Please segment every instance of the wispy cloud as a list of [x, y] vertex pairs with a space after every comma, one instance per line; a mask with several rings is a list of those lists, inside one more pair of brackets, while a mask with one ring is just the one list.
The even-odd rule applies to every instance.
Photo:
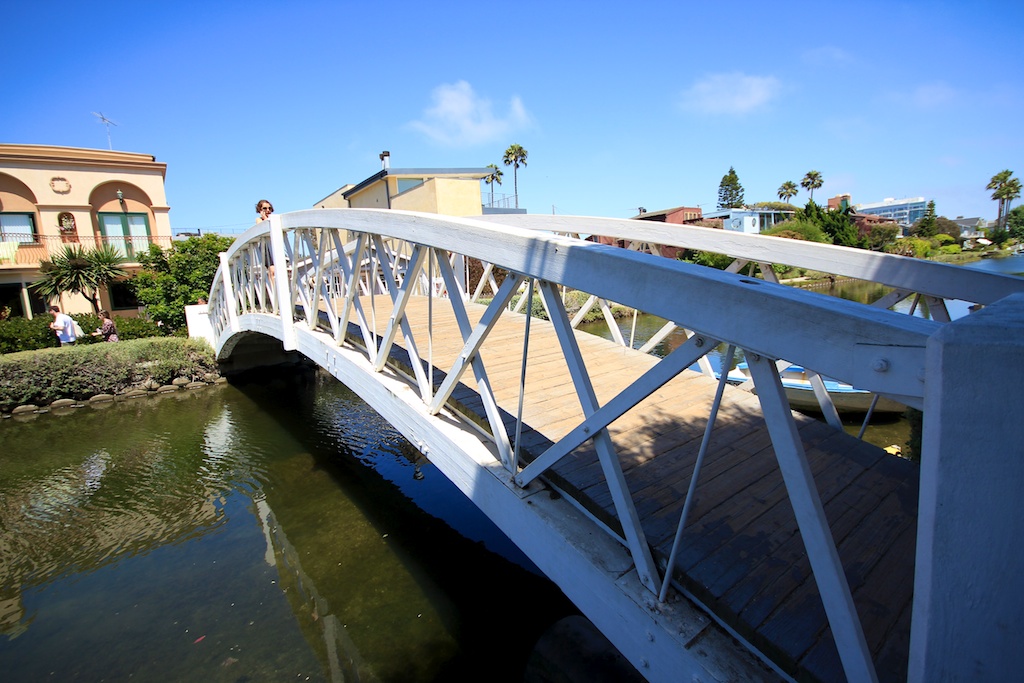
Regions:
[[954, 88], [943, 82], [934, 82], [936, 83], [923, 84], [918, 86], [910, 91], [910, 103], [921, 108], [930, 108], [944, 105], [952, 103], [956, 101], [958, 96], [957, 92]]
[[431, 93], [432, 106], [426, 109], [420, 119], [408, 123], [409, 127], [422, 133], [437, 143], [447, 146], [469, 146], [504, 139], [511, 133], [529, 125], [532, 119], [518, 96], [512, 98], [504, 115], [495, 114], [490, 100], [479, 96], [467, 81], [459, 81], [455, 83], [438, 85]]
[[699, 80], [681, 94], [679, 104], [682, 109], [707, 114], [746, 114], [765, 107], [781, 92], [781, 82], [773, 76], [752, 76], [737, 72], [730, 73], [709, 75]]
[[851, 64], [855, 61], [853, 56], [847, 51], [839, 47], [828, 45], [806, 50], [801, 54], [802, 61], [810, 65], [823, 66], [838, 66]]

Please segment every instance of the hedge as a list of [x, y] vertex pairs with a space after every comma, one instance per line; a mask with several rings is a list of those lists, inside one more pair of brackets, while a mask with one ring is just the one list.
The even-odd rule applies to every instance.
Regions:
[[201, 381], [206, 374], [217, 372], [217, 364], [212, 350], [204, 340], [165, 337], [140, 339], [114, 343], [88, 344], [7, 354], [0, 358], [0, 411], [9, 412], [16, 406], [25, 404], [44, 405], [61, 398], [83, 400], [100, 393], [117, 393], [155, 381], [159, 384], [168, 384], [177, 377]]
[[[0, 321], [0, 352], [5, 354], [60, 346], [59, 341], [49, 326], [53, 319], [49, 314], [35, 316], [32, 320], [22, 317], [14, 317]], [[154, 322], [139, 318], [113, 317], [121, 341], [148, 337], [163, 336], [163, 330]], [[94, 314], [77, 314], [70, 316], [77, 321], [86, 334], [76, 344], [89, 344], [102, 342], [102, 338], [90, 336], [90, 333], [100, 327], [100, 318]]]

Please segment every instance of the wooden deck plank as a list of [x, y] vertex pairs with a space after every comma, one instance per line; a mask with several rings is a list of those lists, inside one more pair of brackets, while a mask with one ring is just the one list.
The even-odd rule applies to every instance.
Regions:
[[[843, 673], [756, 396], [728, 387], [717, 420], [677, 564], [677, 577], [724, 619], [796, 677], [807, 680], [841, 680]], [[917, 467], [802, 415], [795, 417], [815, 481], [883, 682], [906, 676], [916, 517]], [[667, 383], [608, 427], [654, 555], [667, 557], [715, 391], [715, 380], [688, 370]], [[531, 327], [522, 442], [529, 460], [581, 422], [583, 413], [551, 324], [535, 320]], [[481, 353], [510, 435], [514, 433], [525, 317], [505, 314], [492, 332]], [[589, 335], [578, 334], [578, 345], [600, 403], [604, 404], [659, 360]], [[587, 442], [559, 462], [549, 477], [611, 528], [617, 528], [611, 498], [591, 442]], [[434, 321], [448, 325], [449, 333], [435, 333], [430, 340], [430, 356], [437, 368], [449, 368], [464, 344], [451, 316], [434, 300]], [[467, 411], [483, 411], [471, 372], [467, 372], [452, 397]], [[424, 304], [413, 300], [407, 309], [416, 329], [427, 318]], [[378, 334], [382, 332], [389, 306], [377, 301]], [[475, 325], [484, 308], [470, 305], [467, 312]], [[416, 332], [420, 353], [428, 357]], [[445, 372], [436, 371], [435, 387]]]

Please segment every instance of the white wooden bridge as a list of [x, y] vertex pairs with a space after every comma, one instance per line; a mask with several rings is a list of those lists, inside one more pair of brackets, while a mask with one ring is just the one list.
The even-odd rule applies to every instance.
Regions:
[[[223, 258], [208, 304], [216, 350], [224, 362], [262, 362], [265, 350], [301, 353], [347, 384], [389, 421], [497, 524], [650, 681], [817, 680], [1007, 680], [1024, 668], [1017, 636], [1024, 628], [1024, 517], [1016, 504], [1024, 478], [1024, 428], [1018, 414], [1024, 398], [1024, 280], [872, 252], [700, 228], [601, 218], [518, 215], [465, 219], [395, 211], [336, 209], [277, 214], [241, 236]], [[835, 378], [924, 411], [921, 465], [896, 458], [841, 431], [820, 376]], [[611, 301], [673, 321], [648, 346], [678, 326], [688, 340], [663, 358], [576, 331], [563, 302], [567, 290], [585, 291], [604, 312]], [[872, 307], [778, 285], [771, 264], [784, 264], [886, 284], [893, 292]], [[790, 412], [778, 374], [788, 363], [810, 368], [826, 423]], [[744, 350], [756, 393], [715, 379], [705, 356], [720, 347]], [[649, 245], [672, 245], [731, 255], [736, 261], [726, 273], [649, 254]], [[978, 313], [948, 323], [946, 300], [984, 304]], [[907, 299], [928, 304], [932, 321], [887, 309]], [[531, 601], [514, 586], [497, 586], [487, 599]], [[586, 242], [579, 235], [603, 235], [623, 240], [627, 249]], [[519, 312], [537, 293], [549, 321]]]

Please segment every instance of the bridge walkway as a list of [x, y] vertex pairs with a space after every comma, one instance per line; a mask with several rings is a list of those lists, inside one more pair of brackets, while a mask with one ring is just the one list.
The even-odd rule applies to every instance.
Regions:
[[[844, 681], [843, 670], [756, 395], [727, 386], [673, 573], [673, 581], [797, 680]], [[918, 466], [799, 413], [795, 419], [881, 682], [907, 679], [919, 481]], [[609, 429], [647, 537], [660, 568], [666, 564], [717, 384], [698, 372], [683, 372], [611, 425]], [[585, 419], [552, 325], [532, 319], [519, 457], [527, 463]], [[515, 434], [526, 316], [504, 315], [481, 352], [508, 431]], [[545, 474], [547, 480], [618, 535], [619, 527], [609, 491], [590, 440]], [[602, 405], [659, 360], [581, 331], [575, 333], [598, 398]], [[450, 307], [416, 296], [405, 311], [414, 330], [434, 329], [426, 347], [417, 335], [418, 351], [437, 388], [464, 344]], [[487, 420], [472, 375], [466, 375], [449, 405], [486, 430]], [[392, 307], [388, 296], [363, 297], [364, 310], [372, 311], [378, 337], [383, 334]], [[396, 346], [388, 364], [408, 368], [408, 354]], [[485, 307], [467, 303], [472, 322], [476, 325]], [[363, 344], [353, 322], [348, 341]]]

